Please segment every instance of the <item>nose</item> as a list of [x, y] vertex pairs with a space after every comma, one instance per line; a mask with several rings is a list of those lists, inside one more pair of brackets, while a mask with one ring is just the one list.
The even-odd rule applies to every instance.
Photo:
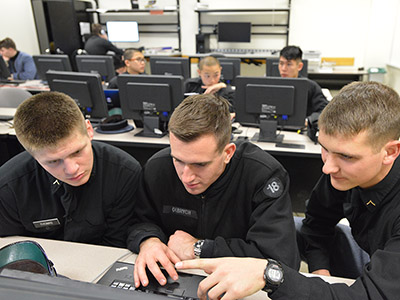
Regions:
[[69, 175], [75, 175], [77, 172], [79, 168], [79, 166], [77, 162], [73, 159], [68, 158], [64, 160], [64, 172]]
[[193, 171], [191, 169], [189, 165], [185, 165], [182, 170], [181, 177], [182, 182], [185, 183], [191, 183], [195, 179], [195, 175]]
[[336, 161], [332, 155], [326, 154], [326, 153], [322, 155], [322, 159], [324, 163], [322, 170], [323, 172], [324, 173], [328, 175], [330, 174], [334, 174], [338, 172], [339, 168], [337, 165]]

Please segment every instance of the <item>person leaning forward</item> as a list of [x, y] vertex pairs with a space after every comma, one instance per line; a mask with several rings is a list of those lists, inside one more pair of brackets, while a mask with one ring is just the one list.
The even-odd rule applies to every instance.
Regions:
[[289, 178], [287, 173], [277, 160], [254, 144], [247, 142], [236, 144], [230, 142], [231, 134], [231, 125], [228, 101], [211, 93], [187, 97], [174, 111], [169, 122], [170, 148], [163, 149], [150, 158], [143, 170], [143, 181], [141, 185], [135, 210], [135, 221], [128, 239], [128, 248], [138, 254], [134, 271], [135, 285], [148, 285], [148, 279], [145, 272], [146, 265], [161, 284], [165, 284], [166, 280], [157, 264], [161, 264], [175, 280], [177, 275], [173, 265], [177, 261], [198, 257], [247, 256], [263, 258], [270, 257], [281, 260], [295, 269], [300, 266], [290, 199], [288, 191]]
[[94, 132], [90, 121], [86, 120], [74, 100], [67, 95], [57, 92], [43, 92], [28, 99], [19, 106], [14, 117], [14, 124], [17, 138], [26, 150], [8, 161], [0, 169], [0, 236], [20, 235], [122, 247], [126, 247], [127, 228], [131, 225], [136, 190], [139, 182], [141, 167], [133, 157], [119, 149], [104, 143], [92, 141]]

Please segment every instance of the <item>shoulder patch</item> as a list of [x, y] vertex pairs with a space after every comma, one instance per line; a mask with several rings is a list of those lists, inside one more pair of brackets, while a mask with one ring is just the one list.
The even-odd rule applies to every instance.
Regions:
[[281, 196], [284, 190], [284, 187], [280, 179], [276, 177], [273, 177], [268, 181], [263, 189], [264, 194], [269, 197], [272, 198], [277, 198]]

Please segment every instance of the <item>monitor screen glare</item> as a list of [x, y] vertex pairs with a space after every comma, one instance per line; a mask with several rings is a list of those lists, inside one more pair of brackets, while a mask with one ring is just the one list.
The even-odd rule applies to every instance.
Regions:
[[135, 21], [108, 21], [106, 23], [108, 38], [110, 42], [138, 42], [139, 40], [139, 36], [138, 23]]

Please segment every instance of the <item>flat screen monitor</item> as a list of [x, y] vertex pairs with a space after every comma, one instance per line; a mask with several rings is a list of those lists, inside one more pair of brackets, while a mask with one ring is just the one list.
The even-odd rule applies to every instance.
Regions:
[[252, 126], [256, 125], [260, 127], [260, 134], [254, 137], [253, 140], [269, 142], [282, 142], [283, 135], [276, 135], [278, 125], [282, 130], [295, 128], [300, 129], [304, 127], [306, 117], [309, 83], [306, 78], [289, 78], [267, 77], [248, 77], [238, 76], [236, 79], [236, 93], [235, 98], [236, 116], [236, 120], [244, 126]]
[[40, 79], [44, 81], [47, 81], [46, 76], [46, 72], [50, 70], [57, 71], [72, 71], [71, 64], [70, 65], [69, 55], [43, 54], [41, 55], [33, 55], [33, 58], [37, 69], [37, 73]]
[[152, 75], [179, 75], [186, 79], [190, 77], [190, 71], [189, 58], [185, 57], [150, 57], [150, 66]]
[[76, 55], [76, 61], [77, 67], [79, 72], [96, 73], [100, 74], [103, 81], [107, 82], [116, 75], [114, 67], [113, 57], [110, 55]]
[[11, 75], [9, 70], [2, 56], [0, 54], [0, 79], [8, 79]]
[[[269, 56], [266, 60], [266, 76], [271, 77], [280, 77], [279, 66], [279, 58], [269, 58]], [[303, 68], [301, 69], [299, 73], [301, 77], [308, 77], [308, 60], [302, 60], [303, 64]]]
[[182, 76], [137, 75], [122, 74], [118, 76], [118, 83], [120, 94], [120, 101], [123, 119], [143, 120], [143, 130], [137, 135], [151, 137], [163, 137], [167, 132], [167, 127], [169, 118], [175, 108], [184, 99], [184, 89], [183, 82], [184, 80]]
[[223, 80], [232, 85], [235, 85], [235, 78], [240, 75], [240, 69], [241, 59], [239, 58], [218, 58], [219, 61], [222, 68], [222, 74]]
[[82, 111], [86, 118], [90, 119], [94, 122], [99, 122], [100, 119], [108, 116], [108, 110], [104, 92], [102, 86], [100, 74], [74, 72], [52, 71], [48, 71], [46, 75], [48, 82], [51, 91], [57, 91], [65, 93], [74, 99]]
[[139, 36], [138, 23], [135, 21], [107, 21], [106, 24], [108, 38], [110, 42], [139, 42]]
[[218, 22], [218, 42], [250, 42], [251, 38], [251, 23], [249, 22]]

